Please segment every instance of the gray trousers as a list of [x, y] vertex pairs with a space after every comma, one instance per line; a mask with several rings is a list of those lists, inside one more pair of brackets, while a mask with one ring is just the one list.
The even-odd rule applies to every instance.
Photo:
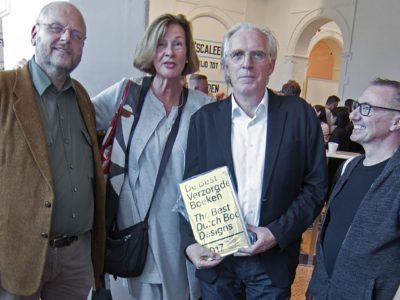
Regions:
[[78, 239], [68, 246], [59, 248], [54, 248], [49, 246], [41, 286], [37, 292], [30, 296], [20, 296], [9, 293], [0, 287], [0, 300], [36, 300], [40, 299], [45, 300], [87, 300], [89, 292], [94, 283], [93, 271], [91, 259], [91, 234], [88, 232], [79, 236]]

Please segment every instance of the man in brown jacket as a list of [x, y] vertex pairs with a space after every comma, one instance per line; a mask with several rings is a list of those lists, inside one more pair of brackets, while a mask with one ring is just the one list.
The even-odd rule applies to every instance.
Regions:
[[70, 73], [80, 62], [86, 34], [86, 27], [82, 15], [76, 7], [67, 2], [52, 2], [43, 8], [32, 31], [32, 43], [35, 47], [35, 56], [20, 70], [0, 72], [0, 299], [86, 299], [90, 289], [103, 269], [105, 234], [105, 192], [96, 138], [94, 113], [88, 94], [80, 83], [70, 78]]

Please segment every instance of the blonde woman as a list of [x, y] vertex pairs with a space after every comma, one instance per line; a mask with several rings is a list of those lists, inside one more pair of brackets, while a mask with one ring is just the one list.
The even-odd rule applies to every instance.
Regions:
[[[191, 115], [206, 103], [210, 102], [212, 98], [197, 91], [189, 90], [186, 104], [183, 103], [184, 95], [184, 88], [182, 84], [182, 75], [188, 75], [198, 70], [199, 63], [195, 50], [190, 24], [183, 15], [164, 14], [159, 17], [147, 28], [138, 46], [133, 66], [144, 72], [152, 75], [152, 82], [146, 94], [140, 117], [129, 146], [129, 153], [121, 153], [127, 156], [127, 165], [119, 166], [125, 170], [119, 200], [119, 210], [117, 216], [118, 228], [123, 229], [143, 220], [148, 210], [157, 174], [167, 137], [178, 114], [179, 107], [184, 106], [179, 125], [179, 130], [166, 169], [152, 203], [149, 218], [149, 246], [144, 271], [140, 276], [128, 279], [129, 290], [133, 299], [172, 299], [176, 300], [189, 298], [189, 288], [186, 261], [180, 245], [179, 222], [179, 215], [171, 211], [179, 195], [178, 185], [182, 180], [183, 175], [188, 128]], [[107, 127], [119, 104], [121, 94], [127, 80], [122, 80], [95, 97], [93, 101], [96, 109], [97, 127], [102, 130]], [[193, 300], [200, 296], [191, 294]], [[123, 128], [123, 131], [129, 132], [130, 128]]]

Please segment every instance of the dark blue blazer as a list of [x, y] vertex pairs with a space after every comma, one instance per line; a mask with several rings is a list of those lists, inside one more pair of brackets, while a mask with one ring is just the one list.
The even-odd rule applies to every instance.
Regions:
[[[273, 282], [276, 286], [287, 287], [293, 282], [299, 255], [301, 235], [314, 220], [322, 208], [327, 188], [327, 179], [325, 149], [320, 124], [312, 107], [303, 100], [297, 97], [285, 96], [278, 96], [268, 90], [269, 101], [268, 106], [267, 139], [261, 209], [259, 226], [265, 226], [269, 228], [277, 240], [278, 245], [260, 255]], [[203, 107], [192, 116], [189, 130], [184, 178], [188, 178], [201, 173], [223, 166], [228, 166], [235, 186], [236, 182], [231, 145], [231, 121], [232, 101], [230, 96], [227, 100], [212, 103]], [[185, 219], [181, 217], [182, 246], [186, 249], [190, 244], [195, 243], [190, 226]], [[218, 266], [211, 269], [197, 271], [196, 275], [201, 279], [208, 282], [214, 281], [218, 275]]]

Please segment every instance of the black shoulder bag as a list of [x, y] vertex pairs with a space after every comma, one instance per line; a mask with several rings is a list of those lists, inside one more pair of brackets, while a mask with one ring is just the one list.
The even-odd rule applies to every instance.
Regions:
[[[105, 263], [104, 268], [105, 272], [115, 276], [127, 278], [139, 276], [142, 272], [145, 265], [148, 247], [148, 219], [151, 206], [163, 175], [168, 161], [179, 129], [179, 125], [182, 112], [187, 100], [188, 90], [184, 87], [183, 94], [183, 102], [178, 111], [178, 115], [175, 121], [167, 140], [163, 153], [156, 179], [154, 188], [149, 208], [143, 221], [122, 230], [117, 230], [115, 217], [118, 209], [118, 203], [114, 203], [111, 213], [114, 216], [112, 230], [107, 236], [106, 245]], [[126, 158], [129, 154], [129, 149], [134, 130], [137, 124], [139, 118], [137, 117], [133, 124], [129, 139]], [[142, 106], [139, 101], [139, 109]], [[140, 96], [142, 97], [142, 92]]]

